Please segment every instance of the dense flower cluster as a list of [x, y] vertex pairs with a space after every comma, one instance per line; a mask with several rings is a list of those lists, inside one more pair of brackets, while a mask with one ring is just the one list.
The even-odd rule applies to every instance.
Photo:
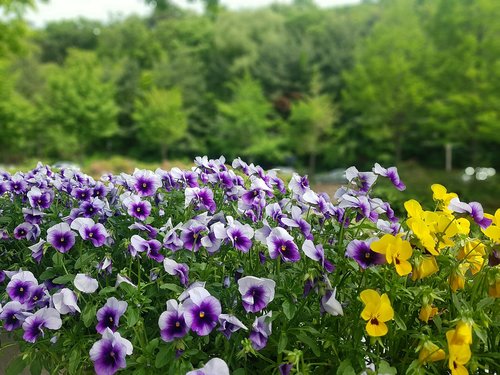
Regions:
[[465, 203], [440, 185], [432, 185], [436, 207], [427, 212], [415, 199], [405, 203], [406, 218], [400, 220], [389, 203], [372, 195], [378, 179], [387, 179], [398, 191], [406, 189], [395, 168], [375, 165], [371, 172], [359, 172], [354, 166], [345, 171], [349, 184], [338, 189], [333, 198], [312, 191], [307, 178], [294, 174], [287, 183], [274, 172], [237, 159], [228, 167], [223, 157], [214, 160], [199, 156], [191, 170], [136, 170], [133, 174], [107, 175], [98, 180], [70, 168], [57, 171], [41, 164], [28, 173], [0, 174], [0, 326], [21, 341], [20, 365], [78, 374], [93, 368], [97, 374], [112, 374], [121, 371], [137, 374], [188, 374], [316, 373], [379, 371], [386, 373], [442, 373], [447, 369], [455, 374], [497, 369], [500, 334], [500, 209], [494, 216], [485, 213], [478, 202]]

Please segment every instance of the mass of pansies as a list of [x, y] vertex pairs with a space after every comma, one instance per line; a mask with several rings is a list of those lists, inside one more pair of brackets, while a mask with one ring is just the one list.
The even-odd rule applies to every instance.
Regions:
[[[390, 203], [373, 196], [376, 183], [392, 184], [398, 191], [406, 189], [395, 168], [375, 165], [371, 172], [360, 172], [353, 166], [346, 171], [348, 185], [340, 188], [333, 197], [312, 191], [307, 178], [295, 174], [285, 182], [275, 170], [267, 171], [236, 158], [229, 166], [223, 157], [213, 160], [199, 156], [191, 170], [136, 170], [133, 174], [105, 175], [98, 181], [74, 169], [53, 170], [44, 164], [27, 173], [0, 173], [0, 329], [2, 337], [11, 336], [20, 347], [20, 356], [11, 360], [10, 375], [27, 367], [35, 375], [45, 369], [54, 374], [203, 374], [208, 375], [243, 374], [499, 374], [500, 362], [500, 210], [490, 216], [478, 202], [464, 202], [440, 185], [432, 185], [434, 207], [423, 207], [415, 200], [406, 201], [398, 219]], [[1, 343], [0, 351], [9, 344]]]

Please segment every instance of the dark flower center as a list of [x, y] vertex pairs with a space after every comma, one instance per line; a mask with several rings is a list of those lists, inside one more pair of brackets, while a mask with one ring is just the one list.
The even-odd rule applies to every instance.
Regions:
[[379, 322], [377, 318], [375, 317], [376, 318], [372, 318], [370, 321], [371, 324], [374, 325], [379, 325]]
[[400, 260], [397, 258], [396, 257], [395, 262], [398, 266], [400, 264]]
[[42, 202], [42, 200], [40, 199], [38, 199], [38, 203], [41, 204]]
[[458, 367], [457, 363], [454, 361], [453, 360], [453, 365], [454, 369], [457, 369]]
[[33, 298], [34, 301], [37, 301], [38, 299], [37, 295], [36, 297], [35, 295]]
[[365, 258], [368, 259], [371, 257], [371, 254], [368, 252], [365, 253]]

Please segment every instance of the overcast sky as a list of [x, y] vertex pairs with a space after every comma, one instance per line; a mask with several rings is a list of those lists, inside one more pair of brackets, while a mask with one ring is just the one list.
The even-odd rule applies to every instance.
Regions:
[[[37, 11], [30, 11], [27, 16], [28, 20], [36, 26], [42, 26], [49, 21], [75, 18], [82, 17], [104, 21], [108, 20], [110, 16], [126, 16], [132, 14], [145, 15], [150, 12], [150, 8], [145, 5], [145, 1], [141, 0], [51, 0], [46, 4], [39, 4]], [[274, 3], [289, 3], [293, 0], [221, 0], [221, 3], [231, 9], [253, 8]], [[314, 0], [319, 6], [326, 7], [359, 3], [361, 0]], [[193, 8], [197, 8], [196, 5], [189, 4], [187, 0], [175, 0], [176, 3], [182, 6]]]

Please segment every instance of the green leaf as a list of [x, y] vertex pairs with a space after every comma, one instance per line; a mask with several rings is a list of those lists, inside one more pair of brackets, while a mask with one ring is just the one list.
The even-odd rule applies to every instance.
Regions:
[[441, 333], [442, 329], [442, 321], [439, 315], [435, 315], [432, 320], [433, 322], [436, 326], [439, 332]]
[[77, 347], [74, 347], [70, 355], [69, 359], [69, 363], [68, 370], [70, 375], [75, 374], [81, 361], [80, 360], [80, 355], [79, 351]]
[[42, 364], [40, 360], [41, 359], [35, 358], [31, 363], [30, 367], [30, 371], [31, 375], [40, 375], [43, 368]]
[[285, 332], [282, 332], [280, 336], [280, 338], [278, 344], [278, 352], [283, 352], [286, 348], [288, 342], [288, 338]]
[[24, 359], [20, 356], [19, 356], [10, 362], [6, 370], [5, 375], [17, 375], [21, 373], [25, 368], [27, 364]]
[[94, 305], [88, 304], [85, 308], [82, 313], [82, 319], [85, 326], [85, 327], [89, 328], [92, 324], [96, 315], [96, 308]]
[[485, 345], [488, 345], [488, 336], [485, 330], [476, 325], [474, 325], [474, 331], [475, 333]]
[[396, 324], [401, 330], [406, 331], [407, 329], [405, 322], [402, 319], [398, 314], [394, 314], [394, 319], [396, 323]]
[[57, 274], [54, 269], [55, 268], [49, 267], [43, 272], [42, 273], [39, 277], [40, 280], [44, 281], [50, 279], [51, 279]]
[[59, 267], [63, 267], [64, 261], [64, 257], [62, 253], [57, 252], [56, 251], [52, 257], [52, 260], [54, 264], [54, 266]]
[[160, 286], [160, 289], [165, 290], [165, 289], [170, 290], [176, 293], [182, 293], [183, 289], [179, 286], [175, 284], [171, 283], [165, 283]]
[[291, 303], [289, 300], [287, 300], [282, 304], [283, 311], [288, 320], [290, 321], [293, 317], [294, 316], [297, 309], [296, 305]]
[[337, 370], [336, 375], [356, 375], [356, 374], [353, 368], [349, 359], [345, 359], [345, 360], [341, 362]]
[[159, 351], [155, 359], [155, 367], [159, 369], [167, 365], [169, 361], [171, 358], [170, 351], [170, 347], [168, 346], [161, 346]]
[[390, 366], [387, 362], [382, 360], [379, 364], [378, 375], [396, 375], [397, 373], [397, 369], [393, 367]]
[[481, 310], [489, 306], [494, 303], [495, 299], [492, 297], [486, 297], [479, 301], [476, 307], [476, 310]]
[[151, 340], [147, 345], [145, 349], [145, 351], [149, 353], [153, 353], [154, 350], [158, 347], [159, 343], [159, 339], [158, 338], [154, 338], [156, 339]]
[[109, 286], [104, 288], [99, 291], [99, 295], [104, 295], [112, 293], [116, 291], [116, 288], [112, 286]]
[[307, 345], [311, 349], [315, 356], [319, 357], [320, 355], [320, 350], [315, 340], [309, 336], [308, 336], [304, 333], [300, 333], [295, 336], [303, 343]]
[[135, 307], [129, 305], [128, 309], [127, 310], [127, 323], [129, 328], [134, 326], [138, 321], [140, 316], [139, 310]]
[[74, 280], [75, 276], [70, 274], [68, 274], [56, 278], [51, 281], [55, 284], [65, 284]]
[[234, 373], [231, 374], [236, 375], [246, 375], [245, 369], [241, 368], [238, 369], [232, 372]]

